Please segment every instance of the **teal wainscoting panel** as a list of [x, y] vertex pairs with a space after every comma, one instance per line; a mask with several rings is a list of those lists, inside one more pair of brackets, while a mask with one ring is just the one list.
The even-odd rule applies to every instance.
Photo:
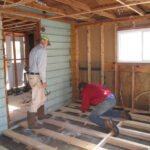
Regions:
[[1, 29], [2, 27], [1, 16], [0, 19], [0, 135], [3, 130], [8, 128], [7, 123], [7, 119], [6, 104], [6, 98], [5, 91], [4, 72], [4, 67], [3, 54], [2, 39], [2, 33]]
[[65, 56], [57, 56], [51, 57], [52, 56], [48, 57], [47, 63], [49, 64], [49, 63], [53, 64], [54, 63], [59, 63], [68, 62], [69, 64], [70, 58], [71, 57]]
[[68, 75], [69, 77], [70, 73], [71, 73], [70, 68], [64, 68], [66, 69], [61, 69], [50, 72], [47, 72], [47, 77], [48, 79], [53, 78], [60, 77], [64, 75]]
[[48, 54], [47, 61], [47, 88], [51, 91], [51, 95], [47, 96], [46, 106], [46, 110], [50, 111], [51, 110], [55, 110], [66, 104], [70, 101], [72, 96], [71, 79], [70, 57], [70, 25], [65, 23], [55, 21], [51, 21], [43, 19], [41, 19], [41, 26], [45, 28], [45, 32], [41, 32], [42, 35], [46, 35], [49, 39], [51, 44], [52, 45], [47, 47], [47, 56]]

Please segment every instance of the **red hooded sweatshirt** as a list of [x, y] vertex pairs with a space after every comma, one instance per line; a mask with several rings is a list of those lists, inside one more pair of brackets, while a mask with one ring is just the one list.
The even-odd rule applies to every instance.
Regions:
[[82, 91], [81, 95], [82, 93], [82, 104], [81, 108], [82, 112], [83, 112], [87, 111], [90, 106], [90, 104], [95, 105], [97, 105], [102, 101], [108, 96], [112, 94], [107, 88], [105, 88], [99, 84], [95, 84], [97, 83], [93, 84], [87, 84], [83, 87]]

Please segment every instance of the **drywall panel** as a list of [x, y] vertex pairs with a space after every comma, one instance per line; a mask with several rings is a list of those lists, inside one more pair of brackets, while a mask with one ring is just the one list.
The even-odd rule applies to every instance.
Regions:
[[[70, 25], [68, 24], [55, 21], [53, 21], [41, 19], [41, 26], [45, 28], [45, 32], [41, 32], [42, 35], [46, 35], [50, 40], [51, 44], [52, 45], [47, 47], [47, 52], [48, 56], [47, 61], [48, 62], [47, 67], [47, 87], [51, 92], [51, 94], [47, 97], [46, 108], [47, 111], [54, 110], [58, 109], [59, 107], [68, 103], [68, 100], [71, 100], [71, 95], [72, 87], [71, 89], [70, 63]], [[69, 94], [70, 98], [65, 96]]]

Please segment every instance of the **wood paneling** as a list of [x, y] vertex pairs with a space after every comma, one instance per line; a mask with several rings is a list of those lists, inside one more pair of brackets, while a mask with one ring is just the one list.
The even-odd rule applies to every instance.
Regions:
[[[71, 101], [71, 90], [72, 90], [71, 86], [71, 82], [70, 55], [70, 25], [68, 24], [63, 23], [54, 21], [50, 21], [42, 19], [41, 22], [41, 26], [45, 28], [45, 32], [41, 32], [42, 35], [46, 35], [49, 39], [51, 43], [51, 46], [48, 46], [47, 49], [48, 58], [47, 59], [48, 64], [47, 65], [47, 88], [51, 91], [52, 91], [50, 95], [47, 97], [46, 108], [48, 112], [52, 109], [54, 110], [58, 109], [58, 104], [59, 106], [59, 107], [66, 104], [70, 99]], [[69, 95], [69, 97], [65, 96]]]

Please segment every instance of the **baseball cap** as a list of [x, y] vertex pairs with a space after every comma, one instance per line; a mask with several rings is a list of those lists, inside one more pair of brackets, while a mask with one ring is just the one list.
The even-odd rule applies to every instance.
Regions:
[[47, 36], [43, 35], [41, 38], [48, 41], [48, 45], [50, 45], [50, 42]]

